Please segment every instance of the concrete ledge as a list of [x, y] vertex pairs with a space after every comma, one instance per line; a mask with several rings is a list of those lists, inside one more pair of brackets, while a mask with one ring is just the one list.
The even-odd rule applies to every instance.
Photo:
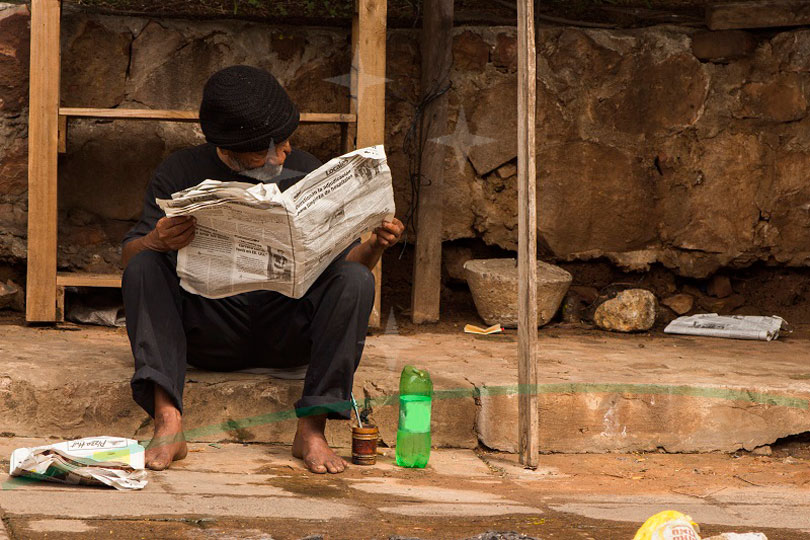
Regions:
[[[780, 438], [810, 430], [810, 366], [806, 365], [810, 343], [800, 340], [766, 343], [666, 336], [616, 336], [598, 332], [583, 334], [550, 329], [541, 331], [540, 364], [541, 449], [545, 452], [623, 452], [662, 449], [672, 452], [694, 452], [750, 450]], [[0, 332], [0, 432], [19, 436], [68, 438], [104, 434], [149, 438], [149, 418], [130, 400], [131, 356], [124, 331], [87, 327], [71, 331], [3, 325]], [[381, 335], [370, 337], [355, 383], [355, 397], [373, 407], [372, 420], [379, 426], [385, 444], [394, 445], [396, 437], [398, 376], [408, 362], [429, 369], [434, 380], [433, 441], [437, 447], [471, 448], [480, 442], [491, 448], [515, 452], [517, 429], [516, 343], [512, 333], [486, 339], [460, 334], [423, 334], [409, 336]], [[291, 443], [295, 427], [292, 405], [300, 394], [302, 383], [243, 373], [213, 373], [189, 369], [185, 396], [186, 426], [191, 440]], [[329, 438], [334, 445], [349, 446], [346, 424], [330, 423]]]

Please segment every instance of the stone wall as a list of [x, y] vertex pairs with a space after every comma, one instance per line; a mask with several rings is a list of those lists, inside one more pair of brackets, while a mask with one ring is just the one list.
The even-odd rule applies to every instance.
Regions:
[[[538, 231], [544, 255], [561, 261], [605, 257], [628, 269], [642, 269], [659, 262], [684, 276], [703, 277], [724, 266], [742, 267], [759, 260], [785, 265], [810, 265], [810, 182], [810, 120], [807, 114], [810, 72], [810, 29], [779, 33], [703, 32], [685, 28], [657, 27], [635, 30], [587, 30], [557, 27], [541, 29], [538, 36]], [[196, 108], [205, 78], [216, 69], [236, 62], [263, 66], [275, 73], [304, 111], [329, 112], [348, 110], [347, 74], [350, 61], [349, 35], [345, 29], [286, 27], [236, 21], [155, 20], [70, 14], [63, 17], [62, 103], [67, 106]], [[515, 28], [469, 27], [455, 29], [449, 132], [453, 134], [446, 159], [444, 239], [476, 238], [508, 250], [516, 247], [515, 123], [516, 71]], [[60, 266], [99, 271], [110, 270], [118, 264], [118, 241], [139, 213], [144, 189], [152, 170], [169, 152], [202, 139], [196, 126], [154, 122], [75, 120], [70, 122], [67, 154], [60, 157]], [[24, 256], [26, 172], [28, 8], [21, 6], [0, 10], [0, 258], [18, 260]], [[386, 139], [401, 217], [408, 212], [411, 189], [403, 141], [411, 124], [418, 88], [419, 56], [417, 31], [389, 30]], [[324, 160], [340, 152], [337, 126], [303, 126], [292, 141]]]

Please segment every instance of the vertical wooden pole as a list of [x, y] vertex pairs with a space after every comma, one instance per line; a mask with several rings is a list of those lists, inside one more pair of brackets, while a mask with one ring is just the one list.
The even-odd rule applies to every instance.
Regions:
[[519, 235], [518, 258], [519, 292], [518, 348], [519, 434], [520, 460], [525, 467], [536, 468], [539, 458], [539, 417], [537, 387], [538, 381], [538, 367], [536, 357], [537, 322], [536, 281], [536, 230], [537, 226], [536, 209], [535, 123], [536, 107], [536, 62], [533, 0], [518, 0], [518, 153], [518, 217]]
[[415, 250], [412, 298], [412, 321], [417, 324], [438, 321], [440, 308], [443, 203], [443, 185], [445, 146], [436, 143], [435, 139], [444, 135], [447, 127], [447, 111], [448, 95], [445, 91], [449, 83], [449, 75], [453, 59], [452, 50], [453, 0], [425, 0], [424, 4], [421, 40], [421, 85], [422, 99], [437, 94], [442, 93], [426, 105], [422, 117], [424, 138], [421, 159], [421, 173], [417, 212], [417, 239]]
[[28, 234], [26, 320], [30, 322], [52, 322], [56, 320], [57, 289], [56, 282], [57, 259], [57, 173], [58, 117], [60, 73], [60, 0], [31, 0], [30, 77], [28, 143]]
[[[357, 113], [356, 147], [361, 148], [385, 143], [385, 83], [387, 4], [386, 0], [356, 0], [356, 7], [352, 27], [352, 39], [351, 112]], [[380, 327], [381, 262], [374, 269], [376, 285], [375, 303], [370, 320], [370, 327]]]

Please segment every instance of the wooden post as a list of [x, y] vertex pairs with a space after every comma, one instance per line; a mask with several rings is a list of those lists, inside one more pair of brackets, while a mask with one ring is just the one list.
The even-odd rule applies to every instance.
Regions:
[[30, 43], [30, 78], [28, 144], [28, 239], [26, 321], [31, 322], [54, 322], [56, 318], [57, 296], [56, 276], [57, 266], [57, 165], [60, 68], [60, 0], [31, 0]]
[[519, 229], [518, 268], [519, 283], [518, 332], [519, 441], [520, 461], [525, 467], [536, 468], [539, 457], [539, 417], [537, 388], [538, 380], [538, 368], [536, 356], [537, 327], [536, 276], [536, 232], [537, 228], [536, 209], [535, 122], [536, 108], [536, 60], [533, 0], [518, 0], [518, 149], [518, 225]]
[[[356, 147], [361, 148], [385, 143], [385, 85], [387, 0], [356, 0], [352, 31], [351, 111], [357, 114], [356, 135]], [[380, 327], [381, 262], [374, 269], [376, 287], [375, 302], [370, 321], [370, 327]]]
[[438, 93], [442, 94], [428, 103], [423, 112], [422, 118], [423, 148], [421, 155], [421, 173], [417, 212], [417, 224], [412, 297], [412, 321], [417, 324], [439, 321], [440, 302], [442, 246], [443, 186], [445, 146], [436, 143], [435, 139], [444, 135], [447, 127], [447, 111], [448, 95], [445, 90], [449, 84], [449, 75], [452, 63], [452, 30], [454, 9], [453, 0], [426, 0], [424, 4], [423, 24], [421, 38], [421, 85], [422, 99]]

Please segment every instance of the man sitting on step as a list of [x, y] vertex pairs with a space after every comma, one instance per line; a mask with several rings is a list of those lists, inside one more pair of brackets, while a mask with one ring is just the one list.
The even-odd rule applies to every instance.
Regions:
[[295, 404], [298, 424], [291, 451], [314, 473], [343, 472], [346, 463], [329, 448], [324, 435], [327, 418], [347, 418], [354, 373], [360, 361], [375, 293], [373, 269], [385, 249], [396, 243], [405, 228], [398, 219], [382, 223], [365, 243], [356, 242], [334, 260], [302, 298], [296, 300], [271, 291], [257, 291], [214, 300], [191, 294], [180, 287], [175, 268], [177, 251], [191, 242], [196, 228], [193, 216], [167, 218], [154, 201], [209, 179], [248, 182], [276, 182], [283, 191], [321, 164], [312, 155], [291, 147], [289, 140], [299, 123], [299, 112], [277, 80], [267, 71], [245, 66], [232, 66], [213, 74], [204, 87], [199, 119], [207, 143], [173, 153], [157, 168], [147, 190], [142, 217], [123, 240], [123, 293], [128, 333], [136, 367], [131, 383], [134, 400], [154, 418], [154, 436], [146, 452], [146, 466], [157, 471], [186, 456], [187, 449], [182, 430], [183, 392], [187, 362], [204, 370], [231, 371], [255, 367], [294, 368], [307, 365], [302, 398]]

